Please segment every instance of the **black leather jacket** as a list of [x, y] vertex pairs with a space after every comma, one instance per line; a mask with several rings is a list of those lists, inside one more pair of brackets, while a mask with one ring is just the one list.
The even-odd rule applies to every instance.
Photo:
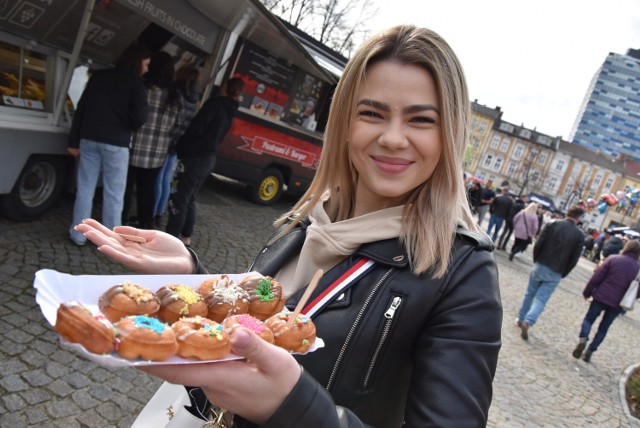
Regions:
[[[480, 427], [486, 425], [492, 394], [492, 384], [501, 343], [502, 310], [498, 282], [498, 274], [491, 243], [485, 235], [459, 230], [455, 242], [449, 271], [444, 278], [436, 280], [427, 275], [416, 277], [410, 270], [405, 249], [396, 238], [362, 246], [353, 257], [364, 256], [376, 262], [375, 268], [314, 317], [318, 335], [325, 341], [325, 347], [297, 358], [304, 369], [302, 377], [287, 399], [263, 427], [415, 427]], [[298, 251], [304, 238], [304, 229], [297, 229], [263, 249], [251, 269], [272, 276], [291, 255]], [[325, 274], [324, 280], [331, 277], [335, 269], [343, 269], [351, 260], [346, 260]], [[288, 299], [287, 306], [294, 308], [304, 290]], [[237, 420], [235, 426], [250, 427], [255, 425]]]

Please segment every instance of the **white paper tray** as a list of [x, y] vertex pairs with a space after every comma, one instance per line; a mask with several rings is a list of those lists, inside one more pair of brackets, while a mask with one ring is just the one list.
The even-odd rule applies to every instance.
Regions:
[[[125, 281], [129, 281], [143, 286], [154, 292], [165, 285], [177, 283], [191, 286], [195, 288], [205, 280], [220, 275], [73, 275], [67, 274], [48, 269], [36, 271], [34, 286], [37, 290], [36, 299], [44, 316], [51, 326], [55, 325], [58, 307], [62, 303], [68, 301], [77, 301], [85, 305], [94, 314], [100, 313], [97, 303], [101, 294], [111, 287]], [[80, 344], [66, 342], [61, 337], [60, 342], [64, 347], [84, 356], [102, 366], [114, 368], [132, 366], [180, 364], [194, 364], [241, 359], [241, 357], [232, 354], [221, 360], [203, 360], [187, 359], [176, 356], [160, 362], [137, 360], [127, 360], [114, 353], [103, 355], [95, 354], [88, 351]], [[307, 352], [312, 352], [324, 346], [322, 339], [318, 338]], [[237, 282], [250, 273], [227, 275]]]

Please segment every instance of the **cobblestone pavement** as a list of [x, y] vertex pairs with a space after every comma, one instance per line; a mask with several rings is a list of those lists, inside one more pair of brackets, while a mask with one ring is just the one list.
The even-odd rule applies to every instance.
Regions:
[[[39, 269], [47, 268], [73, 274], [129, 274], [127, 270], [109, 261], [91, 246], [75, 247], [67, 238], [68, 223], [71, 219], [72, 199], [66, 196], [42, 219], [28, 223], [12, 223], [0, 217], [0, 427], [40, 426], [55, 427], [128, 427], [159, 385], [159, 381], [132, 368], [109, 369], [101, 367], [59, 346], [57, 336], [42, 316], [35, 301], [34, 274]], [[571, 356], [581, 321], [589, 305], [581, 298], [581, 291], [593, 268], [593, 263], [583, 258], [572, 273], [562, 281], [536, 326], [531, 329], [529, 342], [522, 341], [514, 321], [526, 286], [531, 264], [531, 252], [509, 262], [504, 252], [496, 252], [504, 310], [503, 345], [494, 384], [494, 395], [489, 417], [488, 427], [630, 427], [634, 423], [625, 416], [619, 392], [619, 383], [622, 373], [627, 367], [640, 361], [640, 348], [636, 346], [640, 325], [640, 315], [634, 311], [616, 320], [600, 349], [588, 364]], [[207, 182], [199, 195], [198, 216], [193, 247], [211, 272], [234, 273], [243, 272], [269, 235], [271, 221], [292, 203], [289, 198], [271, 207], [255, 206], [244, 199], [242, 186], [213, 179]]]

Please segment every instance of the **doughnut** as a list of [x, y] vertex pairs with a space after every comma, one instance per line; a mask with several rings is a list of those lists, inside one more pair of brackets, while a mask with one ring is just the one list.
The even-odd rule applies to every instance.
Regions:
[[200, 316], [207, 317], [208, 308], [203, 298], [198, 292], [186, 285], [180, 284], [170, 284], [159, 289], [156, 293], [156, 295], [160, 302], [160, 308], [158, 312], [158, 317], [163, 321], [169, 324], [173, 324], [181, 318], [186, 317]]
[[243, 288], [249, 293], [249, 314], [263, 321], [281, 311], [285, 304], [285, 298], [282, 292], [282, 288], [281, 284], [271, 277], [263, 276], [259, 274], [252, 274], [242, 279], [239, 286]]
[[179, 347], [177, 352], [180, 357], [187, 358], [194, 358], [200, 360], [217, 360], [222, 359], [228, 355], [231, 351], [228, 334], [218, 322], [197, 316], [196, 317], [182, 318], [171, 326], [176, 336]]
[[208, 310], [207, 318], [220, 323], [227, 317], [231, 315], [238, 314], [247, 313], [249, 309], [249, 294], [234, 281], [230, 279], [226, 275], [222, 275], [217, 281], [208, 280], [199, 287], [199, 291], [206, 291], [211, 283], [211, 288], [207, 294], [204, 294]]
[[63, 302], [58, 308], [56, 322], [54, 328], [67, 342], [80, 344], [91, 353], [98, 354], [108, 354], [115, 350], [115, 336], [112, 324], [102, 315], [93, 316], [89, 309], [80, 303], [75, 301]]
[[264, 340], [272, 344], [274, 343], [274, 336], [272, 331], [265, 326], [264, 322], [248, 314], [241, 314], [228, 317], [221, 323], [225, 329], [230, 332], [239, 326], [245, 327], [251, 330]]
[[288, 312], [281, 312], [271, 317], [265, 321], [265, 326], [273, 331], [275, 341], [275, 345], [283, 348], [292, 352], [303, 353], [307, 352], [310, 346], [315, 342], [316, 336], [316, 329], [314, 324], [310, 318], [304, 315], [299, 315], [295, 320], [290, 330], [286, 325], [292, 313]]
[[116, 322], [124, 317], [132, 315], [143, 315], [154, 316], [158, 311], [160, 307], [160, 302], [156, 296], [148, 289], [140, 285], [126, 281], [121, 284], [113, 286], [107, 290], [100, 296], [98, 304], [100, 310], [110, 322]]
[[137, 358], [149, 361], [161, 361], [175, 355], [178, 349], [178, 344], [174, 332], [167, 324], [163, 323], [157, 319], [141, 315], [135, 316], [128, 316], [115, 323], [115, 327], [117, 332], [116, 339], [116, 350], [119, 355], [126, 359], [133, 360]]

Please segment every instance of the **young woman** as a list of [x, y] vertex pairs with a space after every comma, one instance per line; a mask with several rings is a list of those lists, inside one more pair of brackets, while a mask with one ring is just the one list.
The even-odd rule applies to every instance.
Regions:
[[[200, 386], [211, 402], [236, 414], [235, 426], [298, 427], [365, 427], [485, 426], [492, 394], [492, 383], [501, 342], [502, 313], [496, 265], [490, 240], [478, 230], [467, 205], [462, 168], [469, 110], [468, 92], [461, 67], [451, 48], [435, 32], [411, 26], [397, 26], [373, 37], [350, 60], [336, 89], [328, 122], [321, 163], [311, 186], [298, 203], [277, 222], [282, 230], [262, 251], [251, 269], [274, 276], [284, 285], [289, 307], [294, 308], [318, 267], [326, 272], [319, 286], [320, 290], [362, 258], [374, 264], [337, 298], [312, 317], [325, 347], [313, 353], [295, 356], [263, 342], [246, 330], [238, 329], [232, 336], [233, 351], [248, 360], [190, 366], [145, 368], [147, 372], [176, 384]], [[145, 237], [145, 245], [128, 241], [91, 219], [76, 227], [107, 255], [140, 272], [167, 273], [203, 272], [194, 255], [176, 238], [157, 232], [124, 227], [115, 230]]]
[[537, 217], [538, 204], [532, 201], [525, 209], [517, 213], [513, 219], [514, 231], [514, 240], [508, 260], [512, 261], [515, 255], [518, 253], [524, 252], [538, 232], [538, 215]]

